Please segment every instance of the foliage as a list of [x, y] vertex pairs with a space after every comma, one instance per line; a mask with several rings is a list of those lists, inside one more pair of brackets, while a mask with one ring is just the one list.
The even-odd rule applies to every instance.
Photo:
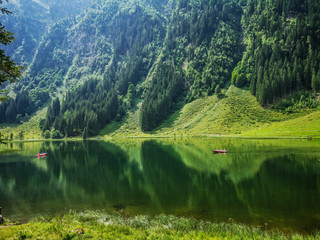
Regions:
[[[16, 101], [12, 99], [5, 106], [0, 106], [0, 123], [12, 123], [28, 120], [25, 116], [34, 113], [50, 97], [59, 97], [60, 110], [56, 111], [51, 103], [46, 117], [40, 124], [42, 132], [58, 130], [62, 136], [80, 136], [89, 137], [98, 135], [100, 131], [123, 121], [131, 114], [139, 115], [135, 123], [140, 125], [137, 129], [148, 132], [157, 130], [177, 116], [177, 112], [186, 104], [215, 94], [220, 100], [223, 106], [230, 101], [236, 106], [228, 106], [224, 112], [216, 109], [219, 119], [228, 119], [224, 127], [222, 123], [217, 125], [221, 131], [210, 127], [206, 133], [226, 133], [229, 127], [231, 134], [236, 126], [242, 128], [267, 121], [253, 120], [247, 124], [247, 120], [242, 119], [246, 113], [238, 112], [236, 120], [225, 115], [235, 116], [232, 111], [249, 111], [224, 94], [231, 84], [244, 89], [249, 89], [261, 105], [275, 104], [274, 108], [284, 113], [294, 113], [302, 110], [315, 109], [317, 105], [317, 94], [320, 90], [319, 48], [320, 4], [315, 0], [278, 0], [274, 1], [254, 0], [189, 1], [185, 0], [169, 1], [158, 1], [116, 0], [112, 1], [98, 1], [78, 16], [62, 17], [64, 11], [53, 11], [54, 17], [46, 18], [50, 24], [46, 34], [31, 28], [30, 32], [34, 32], [37, 49], [33, 45], [34, 57], [25, 57], [30, 63], [29, 75], [13, 87], [13, 91], [20, 93], [28, 91], [30, 106], [26, 108], [28, 113], [18, 111]], [[313, 101], [311, 95], [304, 93], [304, 99], [294, 100], [290, 97], [303, 90], [313, 93]], [[21, 55], [25, 54], [27, 44], [21, 44]], [[26, 11], [36, 8], [37, 3], [31, 3], [36, 5], [26, 6]], [[51, 3], [47, 6], [57, 6], [64, 3]], [[138, 102], [142, 102], [141, 108], [136, 112]], [[25, 31], [20, 30], [26, 35], [26, 42], [30, 42]], [[45, 16], [44, 12], [38, 11], [39, 16]], [[41, 42], [38, 33], [43, 35]], [[237, 124], [240, 118], [243, 124]], [[254, 119], [260, 119], [260, 115]]]
[[55, 130], [52, 134], [52, 136], [51, 134], [52, 139], [59, 139], [63, 138], [63, 135], [58, 131], [60, 130]]
[[[50, 34], [38, 53], [38, 57], [49, 52], [47, 56], [39, 58], [32, 64], [32, 71], [36, 75], [39, 69], [49, 68], [54, 69], [60, 69], [60, 65], [54, 58], [58, 51], [55, 43], [51, 41], [51, 46], [45, 43], [57, 35], [54, 31], [66, 31], [65, 34], [59, 34], [62, 38], [57, 40], [61, 45], [59, 52], [64, 54], [59, 57], [61, 61], [69, 70], [62, 71], [68, 83], [72, 84], [74, 78], [83, 78], [83, 84], [68, 92], [62, 102], [59, 115], [51, 114], [52, 108], [48, 108], [45, 130], [53, 128], [60, 131], [61, 135], [74, 136], [83, 135], [86, 127], [88, 136], [94, 136], [114, 119], [121, 120], [127, 111], [133, 107], [133, 100], [137, 97], [135, 88], [146, 76], [156, 58], [156, 51], [160, 48], [164, 35], [163, 17], [159, 16], [156, 10], [136, 3], [127, 10], [121, 1], [115, 1], [98, 4], [87, 12], [85, 17], [76, 23], [77, 29], [69, 32], [67, 25], [71, 22], [62, 22], [53, 27]], [[84, 50], [77, 57], [72, 54], [69, 56], [66, 49], [80, 47]], [[82, 37], [81, 31], [86, 31], [88, 37]], [[63, 39], [63, 36], [71, 36], [75, 41], [68, 39]], [[87, 58], [92, 52], [96, 54], [91, 58]], [[95, 42], [89, 41], [90, 37], [95, 38]], [[73, 58], [72, 62], [64, 61]], [[113, 39], [107, 38], [108, 33]]]
[[31, 91], [31, 97], [28, 91], [22, 91], [17, 93], [15, 99], [9, 98], [7, 101], [0, 103], [0, 123], [19, 123], [25, 119], [27, 120], [29, 115], [30, 115], [39, 108], [43, 106], [43, 104], [49, 99], [49, 95], [46, 91], [36, 93]]
[[49, 139], [51, 136], [51, 134], [49, 130], [45, 130], [43, 134], [43, 136], [45, 139]]
[[[161, 58], [158, 62], [152, 77], [151, 87], [147, 90], [147, 94], [144, 102], [142, 106], [141, 117], [141, 128], [145, 131], [149, 131], [159, 126], [177, 107], [177, 103], [183, 103], [185, 99], [191, 101], [199, 97], [213, 94], [217, 85], [224, 86], [229, 80], [232, 70], [239, 59], [241, 55], [241, 46], [240, 21], [242, 10], [237, 3], [229, 1], [202, 1], [192, 2], [180, 0], [173, 11], [168, 26], [167, 36]], [[173, 72], [177, 72], [173, 76]]]
[[[20, 77], [21, 77], [21, 73], [22, 67], [18, 66], [16, 66], [15, 62], [8, 56], [6, 54], [4, 50], [0, 48], [0, 87], [4, 82], [11, 81], [9, 82], [13, 82], [16, 80]], [[1, 22], [0, 25], [0, 44], [6, 46], [10, 44], [14, 41], [13, 33], [9, 32], [6, 28]], [[6, 8], [1, 6], [0, 11], [0, 16], [3, 15], [7, 15], [12, 13]], [[1, 0], [0, 4], [3, 4], [3, 1]]]
[[240, 87], [246, 86], [250, 87], [251, 93], [255, 95], [261, 104], [271, 104], [289, 95], [294, 91], [309, 90], [319, 91], [318, 76], [320, 56], [319, 42], [320, 42], [319, 26], [320, 22], [320, 5], [318, 1], [312, 0], [280, 0], [274, 1], [256, 0], [252, 0], [247, 3], [242, 20], [242, 25], [244, 29], [244, 37], [246, 44], [246, 50], [243, 55], [242, 60], [235, 69], [232, 75], [232, 83]]
[[23, 140], [24, 138], [24, 132], [22, 130], [19, 132], [18, 139]]
[[19, 134], [22, 130], [24, 133], [24, 139], [41, 139], [42, 137], [42, 132], [39, 127], [39, 123], [42, 117], [43, 118], [44, 118], [46, 113], [45, 114], [46, 109], [44, 108], [39, 110], [34, 114], [29, 117], [28, 116], [29, 121], [24, 121], [20, 124], [1, 124], [1, 132], [5, 135], [7, 139], [13, 140], [17, 140]]
[[[292, 115], [287, 115], [272, 109], [266, 109], [260, 106], [255, 97], [251, 95], [249, 91], [242, 90], [231, 85], [228, 90], [221, 92], [221, 99], [216, 95], [201, 98], [185, 105], [180, 109], [177, 110], [158, 127], [150, 133], [145, 133], [141, 131], [141, 126], [139, 123], [139, 109], [134, 112], [129, 114], [128, 118], [124, 122], [121, 127], [108, 132], [108, 136], [120, 137], [125, 136], [156, 137], [167, 136], [210, 136], [223, 135], [244, 134], [248, 131], [276, 122], [284, 121], [298, 116]], [[296, 136], [300, 136], [298, 131], [295, 131]], [[315, 131], [313, 135], [318, 135]]]
[[314, 99], [314, 97], [312, 93], [307, 91], [303, 91], [299, 92], [296, 92], [292, 94], [292, 95], [285, 99], [283, 99], [276, 103], [272, 108], [279, 111], [286, 113], [292, 113], [302, 111], [300, 110], [304, 111], [307, 109], [313, 109], [319, 106], [319, 102], [318, 101]]
[[153, 87], [150, 91], [146, 97], [142, 106], [141, 115], [141, 127], [143, 131], [149, 131], [153, 129], [159, 125], [176, 107], [173, 105], [178, 102], [179, 102], [179, 98], [184, 89], [183, 85], [184, 77], [183, 73], [180, 71], [175, 71], [172, 67], [165, 64], [159, 64], [153, 79]]

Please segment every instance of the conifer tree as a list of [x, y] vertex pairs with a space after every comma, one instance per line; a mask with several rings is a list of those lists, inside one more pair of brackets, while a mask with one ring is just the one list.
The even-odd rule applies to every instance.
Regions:
[[319, 93], [320, 89], [320, 69], [316, 75], [314, 70], [312, 76], [312, 89], [314, 93], [314, 98], [316, 98], [317, 94], [318, 91]]
[[54, 117], [58, 116], [60, 112], [60, 103], [59, 98], [56, 98], [52, 103], [52, 108]]
[[[18, 79], [21, 75], [22, 67], [18, 66], [16, 66], [15, 62], [8, 56], [5, 53], [3, 49], [0, 49], [0, 85], [7, 81], [13, 82]], [[0, 44], [6, 46], [11, 44], [14, 40], [13, 33], [10, 32], [6, 30], [5, 26], [3, 26], [0, 22]], [[1, 7], [0, 8], [0, 15], [7, 15], [12, 13], [6, 8], [2, 7]], [[3, 0], [0, 0], [0, 4], [3, 4]], [[0, 101], [5, 99], [1, 98], [0, 97]], [[5, 1], [8, 2], [8, 0]]]

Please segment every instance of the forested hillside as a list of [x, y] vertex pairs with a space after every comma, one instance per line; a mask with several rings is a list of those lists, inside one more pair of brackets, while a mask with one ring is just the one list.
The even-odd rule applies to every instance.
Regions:
[[273, 103], [280, 98], [284, 98], [293, 92], [306, 89], [316, 92], [320, 91], [320, 74], [319, 70], [320, 56], [320, 2], [316, 0], [280, 0], [272, 1], [250, 0], [247, 4], [242, 18], [243, 38], [246, 44], [246, 49], [241, 61], [233, 72], [232, 83], [240, 87], [246, 86], [250, 87], [251, 93], [255, 95], [261, 104]]
[[177, 2], [177, 5], [173, 12], [168, 25], [167, 35], [162, 52], [154, 71], [151, 83], [142, 106], [141, 119], [141, 126], [143, 130], [151, 130], [158, 126], [162, 121], [168, 117], [173, 110], [179, 107], [179, 103], [187, 101], [191, 101], [200, 97], [213, 94], [217, 90], [225, 86], [231, 77], [231, 73], [236, 63], [240, 60], [242, 52], [241, 25], [240, 25], [242, 9], [235, 1], [192, 1], [182, 0]]
[[[139, 125], [143, 131], [151, 131], [158, 127], [176, 111], [192, 101], [214, 95], [219, 99], [226, 97], [224, 94], [231, 84], [250, 91], [262, 106], [273, 104], [276, 111], [293, 112], [297, 104], [301, 108], [314, 108], [318, 106], [317, 94], [320, 90], [320, 3], [316, 0], [279, 0], [275, 1], [257, 0], [244, 1], [240, 0], [148, 0], [72, 1], [11, 1], [12, 11], [17, 12], [14, 19], [6, 19], [1, 22], [12, 27], [12, 31], [17, 33], [15, 44], [6, 50], [13, 56], [29, 66], [22, 80], [11, 87], [10, 96], [16, 97], [0, 105], [0, 123], [20, 122], [49, 102], [46, 116], [39, 125], [45, 137], [61, 138], [67, 136], [95, 136], [110, 123], [122, 121], [130, 111], [139, 111]], [[36, 10], [37, 14], [33, 16], [25, 12]], [[27, 28], [25, 22], [29, 23]]]
[[[34, 79], [29, 73], [28, 67], [31, 64], [38, 47], [43, 36], [48, 31], [48, 27], [56, 21], [61, 19], [73, 17], [81, 12], [90, 4], [91, 0], [87, 1], [79, 0], [61, 1], [55, 1], [45, 0], [39, 1], [14, 0], [3, 3], [4, 7], [14, 14], [0, 16], [1, 23], [9, 31], [13, 32], [15, 40], [12, 44], [4, 46], [5, 51], [17, 64], [26, 68], [26, 73], [22, 80], [13, 85], [7, 87], [13, 90], [7, 92], [12, 98], [0, 105], [0, 123], [19, 123], [23, 120], [28, 120], [28, 116], [43, 106], [44, 103], [50, 99], [50, 94], [54, 93], [56, 89], [49, 89], [50, 85], [47, 87], [47, 82], [42, 82], [39, 86], [35, 83], [47, 78], [45, 70], [39, 73], [41, 79]], [[54, 77], [50, 72], [49, 75], [50, 80]]]
[[[139, 3], [131, 3], [125, 7], [123, 1], [116, 1], [98, 5], [87, 12], [85, 17], [78, 24], [74, 32], [70, 31], [74, 36], [75, 41], [70, 41], [66, 49], [72, 53], [72, 49], [76, 49], [72, 62], [62, 61], [68, 67], [65, 76], [66, 85], [78, 85], [80, 80], [85, 83], [77, 87], [72, 91], [67, 93], [59, 111], [54, 111], [54, 105], [49, 106], [46, 120], [43, 126], [43, 131], [50, 130], [53, 126], [61, 135], [76, 136], [82, 134], [86, 136], [93, 136], [98, 134], [99, 130], [116, 118], [121, 119], [125, 114], [127, 110], [133, 107], [135, 98], [140, 97], [143, 91], [142, 84], [160, 52], [165, 36], [165, 19], [153, 5], [144, 6]], [[48, 57], [48, 66], [53, 67], [52, 58]], [[62, 71], [58, 65], [57, 71]], [[41, 60], [41, 64], [47, 63]], [[83, 30], [88, 34], [83, 34]]]
[[14, 33], [15, 41], [10, 45], [5, 47], [6, 52], [19, 64], [26, 65], [30, 64], [40, 41], [43, 35], [46, 33], [48, 26], [52, 24], [60, 19], [77, 15], [83, 10], [91, 4], [92, 0], [67, 0], [69, 1], [59, 0], [11, 0], [4, 6], [14, 14], [0, 17], [1, 23], [10, 31]]

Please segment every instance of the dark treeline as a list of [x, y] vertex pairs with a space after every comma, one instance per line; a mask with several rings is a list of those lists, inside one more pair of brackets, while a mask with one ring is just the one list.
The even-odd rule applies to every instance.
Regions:
[[232, 78], [232, 82], [239, 87], [248, 86], [261, 104], [270, 104], [291, 94], [292, 92], [306, 89], [316, 92], [320, 90], [320, 74], [319, 70], [320, 52], [319, 41], [320, 43], [320, 2], [317, 0], [280, 0], [274, 1], [254, 0], [250, 0], [247, 4], [242, 18], [244, 31], [244, 37], [247, 47], [242, 59], [234, 70]]
[[38, 109], [43, 106], [43, 104], [49, 100], [49, 96], [48, 92], [42, 91], [41, 92], [31, 91], [30, 94], [26, 91], [22, 91], [17, 93], [15, 99], [11, 98], [4, 102], [0, 103], [0, 123], [20, 123], [23, 118], [31, 114]]

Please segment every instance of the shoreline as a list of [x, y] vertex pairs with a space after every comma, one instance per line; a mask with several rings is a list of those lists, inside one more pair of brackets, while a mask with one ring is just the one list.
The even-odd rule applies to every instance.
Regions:
[[245, 139], [260, 140], [277, 139], [300, 140], [320, 140], [320, 136], [299, 136], [295, 137], [287, 136], [247, 136], [225, 135], [205, 134], [203, 135], [155, 135], [145, 136], [141, 135], [136, 136], [132, 135], [122, 136], [98, 137], [92, 137], [84, 139], [80, 137], [65, 138], [59, 139], [34, 139], [12, 140], [3, 140], [2, 143], [8, 143], [31, 142], [51, 142], [72, 141], [90, 141], [101, 140], [101, 141], [117, 139], [175, 139], [198, 138], [226, 138]]
[[70, 239], [74, 238], [79, 239], [95, 238], [138, 239], [235, 239], [320, 239], [320, 231], [317, 230], [312, 233], [300, 233], [291, 229], [269, 229], [267, 225], [257, 227], [238, 223], [234, 223], [232, 219], [229, 219], [229, 223], [217, 223], [195, 219], [191, 217], [179, 217], [163, 214], [155, 216], [144, 215], [132, 216], [127, 216], [124, 211], [120, 211], [113, 214], [109, 214], [102, 210], [97, 210], [93, 211], [87, 210], [82, 212], [70, 211], [62, 215], [58, 214], [52, 217], [44, 216], [38, 217], [25, 223], [19, 224], [5, 220], [5, 224], [0, 226], [0, 239], [23, 239], [27, 238], [34, 239]]

